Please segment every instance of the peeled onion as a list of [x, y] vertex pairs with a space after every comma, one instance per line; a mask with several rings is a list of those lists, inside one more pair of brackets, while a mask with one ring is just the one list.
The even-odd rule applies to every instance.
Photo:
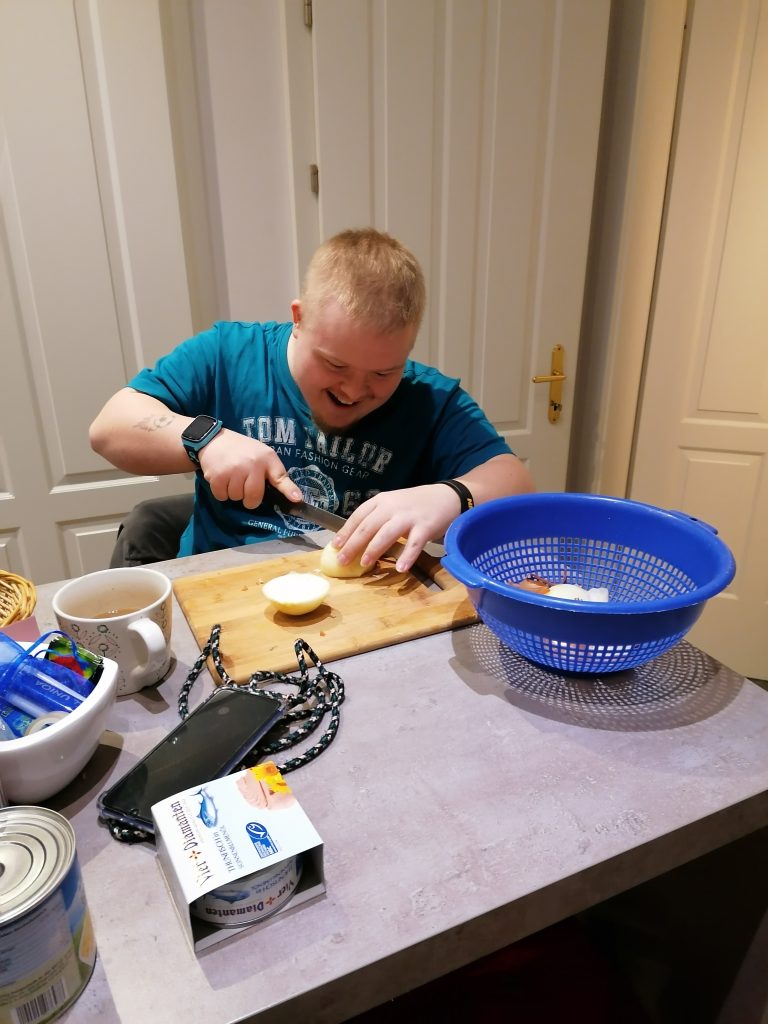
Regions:
[[262, 594], [283, 613], [290, 615], [302, 615], [313, 611], [322, 604], [330, 589], [330, 582], [317, 574], [291, 572], [271, 579], [262, 586]]
[[591, 588], [588, 590], [578, 585], [568, 584], [555, 584], [548, 590], [548, 596], [580, 601], [595, 602], [607, 602], [609, 599], [609, 593], [607, 588]]
[[370, 571], [374, 566], [362, 566], [358, 558], [347, 564], [341, 564], [338, 559], [338, 549], [330, 542], [322, 549], [320, 563], [321, 572], [328, 577], [337, 578], [352, 578], [359, 577]]

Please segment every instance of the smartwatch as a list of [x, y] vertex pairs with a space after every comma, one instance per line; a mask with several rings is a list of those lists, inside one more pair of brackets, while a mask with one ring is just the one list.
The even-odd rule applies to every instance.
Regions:
[[208, 415], [198, 415], [186, 428], [182, 433], [181, 438], [184, 448], [189, 458], [196, 466], [200, 466], [199, 453], [221, 430], [223, 426], [222, 421]]

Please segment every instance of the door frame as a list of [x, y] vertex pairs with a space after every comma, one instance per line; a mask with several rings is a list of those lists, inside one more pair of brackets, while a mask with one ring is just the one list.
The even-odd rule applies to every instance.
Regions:
[[641, 399], [643, 367], [652, 313], [654, 283], [660, 247], [668, 176], [671, 163], [678, 94], [684, 76], [687, 0], [650, 0], [642, 5], [613, 4], [609, 33], [608, 61], [591, 242], [586, 285], [567, 490], [628, 496], [634, 438]]

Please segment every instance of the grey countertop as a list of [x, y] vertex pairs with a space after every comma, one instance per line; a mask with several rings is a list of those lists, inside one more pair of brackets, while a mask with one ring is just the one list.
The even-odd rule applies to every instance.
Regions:
[[[266, 1021], [338, 1021], [768, 824], [768, 694], [683, 641], [649, 666], [605, 680], [557, 676], [514, 656], [481, 624], [412, 641], [333, 663], [347, 686], [339, 735], [319, 758], [288, 777], [295, 793], [324, 841], [327, 894], [237, 935], [197, 956], [190, 950], [163, 882], [152, 845], [118, 844], [97, 819], [96, 797], [176, 724], [178, 690], [199, 651], [180, 609], [174, 606], [174, 671], [157, 687], [118, 700], [99, 749], [79, 779], [48, 803], [73, 823], [99, 954], [93, 978], [63, 1019], [76, 1024], [170, 1020], [219, 1024], [256, 1018]], [[159, 564], [172, 577], [274, 556], [277, 546], [270, 543]], [[41, 628], [55, 627], [49, 602], [58, 585], [40, 587], [36, 615]], [[192, 691], [191, 707], [210, 691], [212, 682], [205, 672]]]

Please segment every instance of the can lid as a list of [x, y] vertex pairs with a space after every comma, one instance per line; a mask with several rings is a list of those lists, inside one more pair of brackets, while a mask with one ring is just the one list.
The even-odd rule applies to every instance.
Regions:
[[47, 808], [32, 806], [15, 806], [0, 809], [0, 924], [4, 924], [23, 915], [46, 899], [58, 886], [67, 874], [75, 856], [75, 838], [71, 825], [63, 816]]

